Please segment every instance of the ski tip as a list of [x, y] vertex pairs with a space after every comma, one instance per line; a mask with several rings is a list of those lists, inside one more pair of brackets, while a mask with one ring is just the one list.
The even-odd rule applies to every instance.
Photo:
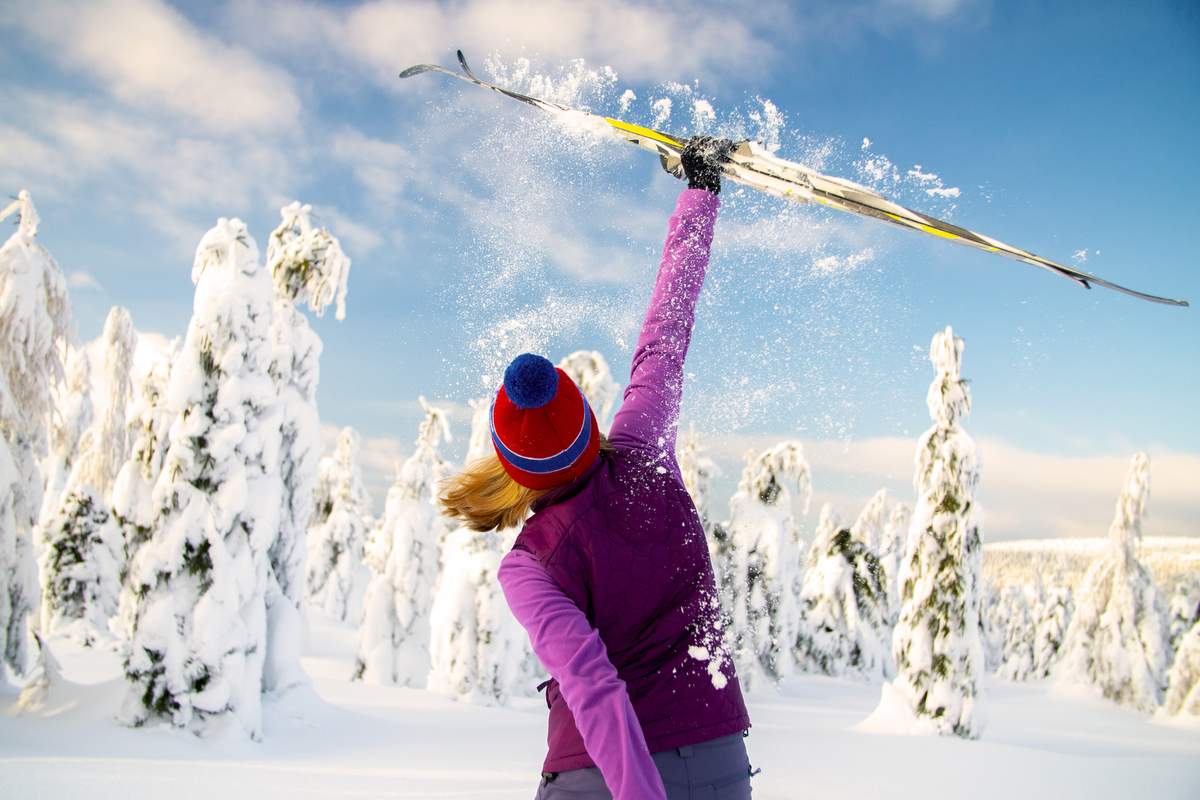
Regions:
[[474, 80], [475, 78], [474, 74], [468, 64], [462, 50], [458, 49], [456, 52], [458, 60], [465, 74]]
[[435, 67], [433, 65], [423, 64], [419, 64], [408, 67], [399, 73], [399, 78], [404, 79], [429, 71]]

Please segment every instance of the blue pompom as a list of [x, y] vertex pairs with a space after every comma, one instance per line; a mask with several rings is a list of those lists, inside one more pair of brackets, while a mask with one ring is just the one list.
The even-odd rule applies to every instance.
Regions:
[[538, 408], [550, 402], [556, 394], [558, 382], [557, 372], [552, 362], [542, 356], [530, 353], [524, 353], [515, 358], [506, 369], [503, 382], [508, 399], [519, 409]]

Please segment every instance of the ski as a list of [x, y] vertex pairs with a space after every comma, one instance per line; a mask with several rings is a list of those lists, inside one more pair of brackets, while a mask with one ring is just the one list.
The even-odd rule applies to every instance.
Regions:
[[[820, 205], [935, 236], [963, 245], [1009, 257], [1064, 277], [1085, 288], [1097, 285], [1140, 299], [1173, 306], [1189, 306], [1188, 301], [1157, 296], [1128, 288], [1083, 271], [1053, 261], [985, 235], [911, 209], [889, 200], [873, 190], [848, 180], [826, 175], [798, 163], [779, 158], [754, 141], [744, 140], [736, 144], [724, 173], [732, 181], [791, 202]], [[681, 153], [687, 142], [686, 138], [516, 92], [478, 78], [470, 68], [460, 49], [457, 54], [461, 72], [430, 64], [418, 64], [403, 70], [398, 77], [407, 78], [429, 72], [440, 73], [495, 92], [547, 112], [587, 115], [605, 123], [616, 137], [659, 156], [664, 168], [678, 176], [682, 175]]]

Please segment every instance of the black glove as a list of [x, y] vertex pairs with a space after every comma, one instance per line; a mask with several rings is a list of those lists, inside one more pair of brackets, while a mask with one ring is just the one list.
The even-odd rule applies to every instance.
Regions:
[[721, 178], [724, 164], [729, 163], [734, 144], [730, 139], [722, 139], [706, 136], [697, 136], [690, 138], [681, 155], [682, 166], [688, 180], [689, 188], [706, 190], [714, 194], [719, 194], [721, 187]]

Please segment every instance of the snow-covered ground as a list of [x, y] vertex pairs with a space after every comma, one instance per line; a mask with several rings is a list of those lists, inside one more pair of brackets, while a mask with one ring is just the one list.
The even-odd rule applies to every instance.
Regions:
[[[123, 688], [116, 656], [55, 642], [65, 678], [40, 711], [21, 717], [13, 695], [4, 696], [0, 723], [0, 798], [32, 798], [261, 800], [265, 798], [530, 798], [534, 793], [543, 749], [545, 710], [540, 700], [521, 700], [514, 708], [496, 709], [463, 705], [424, 691], [350, 683], [356, 637], [351, 629], [315, 620], [305, 662], [314, 686], [265, 707], [264, 741], [255, 744], [239, 735], [205, 740], [177, 730], [121, 728], [112, 721]], [[878, 702], [878, 687], [800, 675], [777, 692], [758, 693], [749, 699], [754, 728], [749, 743], [752, 762], [764, 771], [755, 779], [755, 798], [960, 798], [1010, 800], [1152, 797], [1158, 799], [1200, 797], [1200, 723], [1163, 723], [1090, 696], [1066, 694], [1045, 684], [987, 683], [986, 728], [981, 741], [874, 734], [855, 729]]]

